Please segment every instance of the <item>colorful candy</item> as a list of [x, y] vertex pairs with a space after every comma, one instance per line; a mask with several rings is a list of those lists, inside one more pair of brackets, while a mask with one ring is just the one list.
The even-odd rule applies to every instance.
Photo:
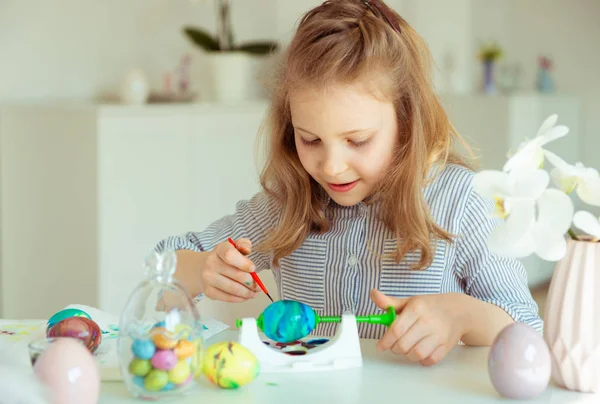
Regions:
[[97, 350], [101, 342], [102, 338], [101, 330], [97, 324], [89, 318], [81, 316], [75, 316], [66, 318], [55, 323], [48, 329], [46, 335], [48, 338], [67, 337], [76, 338], [82, 340], [87, 348], [93, 353]]
[[205, 353], [202, 370], [205, 376], [214, 384], [222, 388], [229, 389], [234, 389], [249, 383], [257, 377], [260, 371], [260, 365], [257, 359], [252, 352], [243, 346], [233, 341], [212, 344]]
[[177, 364], [178, 360], [177, 355], [171, 350], [158, 350], [154, 355], [151, 360], [152, 366], [156, 369], [168, 371], [172, 369]]
[[151, 359], [156, 351], [156, 347], [152, 341], [148, 339], [135, 339], [132, 345], [132, 351], [134, 355], [138, 358], [147, 360]]
[[165, 322], [159, 322], [153, 326], [147, 338], [134, 339], [131, 345], [133, 356], [128, 369], [134, 384], [150, 392], [165, 392], [175, 390], [188, 384], [201, 370], [201, 350], [200, 341], [191, 341], [187, 338], [192, 337], [191, 329], [188, 325], [176, 326], [174, 332], [168, 331], [165, 327]]

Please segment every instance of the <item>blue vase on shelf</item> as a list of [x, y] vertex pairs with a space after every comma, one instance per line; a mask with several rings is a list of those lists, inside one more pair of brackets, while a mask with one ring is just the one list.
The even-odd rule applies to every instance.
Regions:
[[537, 87], [539, 92], [544, 93], [550, 93], [554, 92], [554, 86], [552, 78], [548, 69], [541, 68], [538, 70], [537, 81]]
[[483, 89], [485, 94], [489, 95], [493, 95], [497, 93], [494, 77], [494, 72], [495, 62], [487, 60], [483, 62], [484, 70], [484, 84]]

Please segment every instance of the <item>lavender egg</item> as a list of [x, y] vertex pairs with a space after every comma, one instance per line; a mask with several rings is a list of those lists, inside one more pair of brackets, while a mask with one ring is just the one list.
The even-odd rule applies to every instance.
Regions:
[[551, 375], [551, 359], [548, 347], [542, 336], [532, 327], [523, 323], [514, 323], [504, 328], [498, 335], [491, 346], [488, 361], [489, 376], [494, 387], [498, 393], [505, 397], [513, 399], [531, 399], [541, 394], [547, 388]]

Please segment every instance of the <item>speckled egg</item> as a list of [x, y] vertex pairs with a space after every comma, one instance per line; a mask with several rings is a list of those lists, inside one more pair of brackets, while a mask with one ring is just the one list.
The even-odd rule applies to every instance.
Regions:
[[46, 334], [48, 338], [66, 337], [75, 338], [82, 340], [87, 348], [93, 353], [98, 349], [102, 339], [102, 333], [97, 323], [86, 317], [76, 316], [66, 318], [55, 323], [48, 329]]
[[207, 348], [204, 357], [202, 369], [205, 376], [214, 384], [222, 388], [229, 389], [234, 389], [249, 383], [257, 377], [260, 371], [260, 366], [258, 361], [252, 352], [243, 346], [232, 341], [213, 344]]
[[498, 335], [491, 346], [488, 361], [489, 376], [496, 391], [503, 396], [512, 399], [530, 399], [540, 395], [546, 388], [551, 378], [551, 359], [548, 347], [542, 336], [532, 327], [523, 323], [514, 323], [504, 328]]
[[47, 330], [51, 328], [54, 324], [67, 318], [74, 317], [83, 317], [91, 319], [90, 315], [84, 311], [79, 309], [69, 308], [71, 309], [65, 309], [58, 312], [51, 316], [47, 323]]

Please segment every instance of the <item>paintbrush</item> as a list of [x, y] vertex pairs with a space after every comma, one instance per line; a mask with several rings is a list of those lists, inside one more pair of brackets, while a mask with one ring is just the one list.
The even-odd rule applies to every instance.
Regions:
[[[268, 292], [266, 288], [260, 279], [257, 273], [253, 271], [254, 272], [250, 272], [251, 275], [254, 280], [259, 286], [264, 293], [268, 296], [272, 303], [273, 302], [274, 302], [272, 298]], [[237, 250], [237, 247], [234, 241], [230, 238], [228, 238], [228, 240]]]

